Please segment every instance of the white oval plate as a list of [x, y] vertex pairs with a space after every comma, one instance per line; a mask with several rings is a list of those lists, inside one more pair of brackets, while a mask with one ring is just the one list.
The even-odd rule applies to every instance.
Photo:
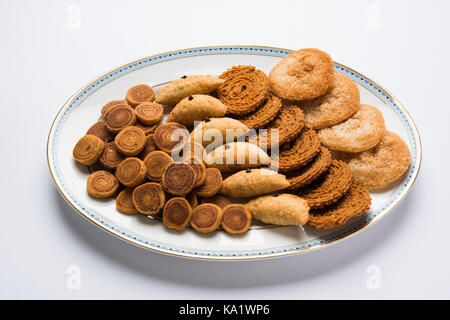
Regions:
[[75, 162], [72, 157], [72, 150], [76, 142], [99, 117], [101, 107], [108, 101], [123, 98], [127, 88], [140, 83], [147, 83], [157, 91], [166, 83], [187, 74], [205, 74], [218, 75], [233, 65], [253, 65], [267, 73], [271, 70], [273, 66], [290, 52], [290, 50], [270, 47], [250, 46], [217, 46], [177, 50], [144, 58], [124, 65], [105, 74], [91, 82], [76, 93], [67, 101], [57, 115], [50, 130], [47, 147], [47, 155], [50, 172], [59, 191], [70, 205], [83, 216], [103, 229], [121, 238], [139, 246], [159, 252], [184, 257], [215, 260], [244, 260], [282, 256], [305, 252], [324, 247], [348, 237], [372, 225], [390, 212], [405, 196], [412, 186], [420, 169], [421, 159], [421, 148], [420, 139], [416, 126], [407, 111], [395, 98], [379, 85], [357, 72], [336, 62], [335, 71], [349, 77], [358, 84], [361, 94], [361, 102], [376, 106], [381, 110], [385, 118], [387, 129], [396, 132], [407, 142], [411, 152], [412, 160], [408, 172], [388, 189], [372, 194], [372, 205], [370, 211], [362, 216], [351, 220], [345, 225], [335, 229], [324, 231], [309, 227], [281, 226], [256, 226], [243, 235], [232, 235], [219, 231], [206, 235], [199, 234], [189, 228], [181, 233], [165, 228], [161, 222], [142, 215], [127, 216], [116, 211], [114, 199], [100, 200], [89, 197], [86, 191], [86, 182], [89, 172], [87, 168]]

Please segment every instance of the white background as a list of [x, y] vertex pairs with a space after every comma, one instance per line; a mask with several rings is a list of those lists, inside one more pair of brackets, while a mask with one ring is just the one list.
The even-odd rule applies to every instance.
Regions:
[[[1, 113], [0, 158], [0, 298], [85, 298], [210, 299], [409, 298], [450, 298], [449, 209], [449, 87], [450, 59], [448, 1], [380, 1], [246, 1], [242, 0], [210, 1], [12, 1], [0, 0]], [[268, 45], [288, 48], [317, 47], [329, 52], [335, 60], [355, 69], [383, 85], [404, 104], [415, 120], [421, 134], [424, 154], [420, 175], [408, 197], [387, 217], [373, 227], [337, 245], [307, 254], [273, 260], [250, 262], [201, 262], [156, 254], [131, 245], [99, 229], [74, 212], [58, 193], [47, 168], [45, 151], [47, 135], [54, 116], [67, 99], [84, 84], [112, 68], [137, 58], [167, 50], [211, 44], [247, 44]], [[81, 288], [72, 290], [67, 285], [72, 265], [80, 270]], [[375, 276], [379, 279], [379, 286], [368, 285]]]

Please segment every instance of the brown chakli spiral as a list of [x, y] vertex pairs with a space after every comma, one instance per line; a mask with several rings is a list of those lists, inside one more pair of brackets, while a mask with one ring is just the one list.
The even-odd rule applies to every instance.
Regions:
[[102, 107], [101, 111], [101, 115], [104, 119], [108, 110], [112, 107], [119, 104], [127, 104], [126, 100], [114, 100], [107, 103]]
[[127, 93], [126, 94], [126, 99], [129, 104], [134, 107], [142, 103], [147, 102], [151, 102], [154, 100], [155, 96], [154, 90], [149, 86], [145, 84], [138, 84], [128, 89]]
[[163, 108], [160, 104], [153, 102], [144, 102], [146, 103], [139, 104], [135, 109], [136, 115], [140, 122], [147, 125], [152, 125], [157, 123], [162, 119], [164, 112]]
[[309, 208], [319, 208], [330, 204], [336, 201], [345, 194], [351, 185], [352, 177], [352, 173], [350, 168], [345, 162], [333, 159], [327, 171], [318, 179], [309, 185], [297, 190], [297, 194], [308, 201]]
[[211, 203], [216, 205], [223, 209], [227, 206], [231, 204], [231, 201], [226, 197], [222, 195], [218, 194], [215, 195], [211, 197], [206, 197], [202, 199], [202, 203]]
[[114, 142], [110, 142], [106, 144], [105, 145], [104, 150], [100, 158], [100, 162], [107, 168], [110, 169], [114, 169], [125, 159], [124, 155], [120, 153], [116, 147]]
[[118, 190], [119, 186], [118, 180], [110, 173], [106, 171], [101, 170], [93, 173], [88, 177], [87, 184], [87, 188], [88, 194], [94, 197], [99, 198], [104, 198], [111, 197]]
[[272, 146], [284, 144], [294, 139], [301, 131], [305, 125], [304, 114], [300, 107], [296, 106], [283, 106], [273, 121], [266, 125], [267, 133], [261, 132], [250, 139], [256, 140], [258, 145], [262, 147], [266, 147], [270, 150]]
[[102, 141], [106, 143], [112, 141], [114, 138], [113, 134], [108, 130], [104, 121], [98, 121], [98, 122], [91, 126], [86, 133], [88, 135], [94, 135], [101, 139]]
[[153, 134], [149, 134], [151, 135], [146, 136], [146, 142], [144, 147], [140, 154], [137, 156], [142, 160], [144, 160], [147, 155], [157, 149], [155, 142], [154, 144]]
[[140, 184], [145, 181], [147, 171], [147, 167], [143, 161], [137, 158], [133, 157], [129, 157], [122, 161], [117, 167], [115, 172], [116, 176], [122, 184], [128, 187], [132, 187], [136, 186]]
[[174, 195], [181, 196], [185, 195], [192, 191], [196, 180], [196, 175], [194, 169], [190, 165], [183, 163], [171, 163], [164, 172], [162, 176], [162, 185], [165, 190], [170, 193]]
[[95, 163], [101, 156], [104, 149], [104, 143], [101, 139], [96, 136], [92, 135], [86, 135], [79, 139], [75, 146], [73, 150], [73, 156], [75, 160], [85, 165], [91, 165]]
[[161, 125], [155, 130], [154, 135], [154, 141], [158, 148], [163, 151], [169, 153], [182, 149], [189, 136], [189, 132], [185, 126], [178, 123], [173, 122], [169, 122]]
[[225, 80], [219, 87], [216, 92], [217, 96], [227, 107], [227, 113], [240, 116], [246, 115], [252, 112], [268, 98], [269, 92], [269, 81], [266, 75], [262, 71], [258, 70], [253, 66], [233, 66], [232, 68], [225, 71], [219, 78]]
[[279, 171], [284, 172], [291, 171], [299, 168], [309, 162], [320, 150], [320, 140], [317, 134], [314, 130], [308, 128], [304, 128], [298, 137], [293, 141], [281, 146], [280, 151], [278, 157], [278, 163]]
[[160, 182], [164, 172], [169, 165], [173, 163], [173, 159], [166, 153], [162, 151], [157, 150], [149, 153], [144, 160], [144, 162], [147, 168], [147, 176], [149, 180]]
[[120, 192], [116, 199], [116, 208], [117, 208], [119, 212], [121, 212], [125, 214], [133, 214], [138, 213], [138, 212], [135, 207], [132, 200], [132, 194], [134, 190], [134, 188], [126, 188]]
[[324, 147], [320, 147], [320, 151], [310, 162], [298, 169], [286, 173], [286, 177], [291, 185], [288, 189], [295, 189], [299, 188], [308, 184], [318, 177], [327, 170], [331, 162], [331, 154], [328, 149]]
[[228, 233], [233, 234], [238, 234], [246, 232], [250, 227], [252, 220], [252, 216], [249, 210], [245, 205], [241, 204], [232, 204], [227, 206], [223, 209], [222, 222], [221, 224], [223, 229]]
[[270, 93], [268, 98], [265, 103], [261, 106], [254, 112], [246, 116], [242, 117], [235, 118], [240, 121], [249, 127], [249, 128], [258, 129], [263, 127], [273, 120], [277, 115], [282, 105], [281, 99], [271, 93]]
[[159, 212], [163, 207], [165, 203], [166, 199], [165, 194], [161, 186], [158, 183], [150, 182], [141, 185], [135, 188], [132, 194], [133, 203], [138, 212], [144, 214], [155, 214]]
[[207, 168], [206, 171], [206, 175], [205, 182], [199, 187], [195, 189], [196, 194], [201, 197], [209, 197], [213, 196], [219, 192], [222, 187], [223, 183], [223, 181], [221, 173], [217, 168]]
[[134, 111], [131, 107], [126, 104], [117, 104], [108, 109], [105, 115], [104, 120], [107, 127], [111, 132], [115, 133], [119, 132], [123, 129], [136, 123], [136, 116]]
[[136, 156], [142, 151], [145, 146], [146, 142], [146, 136], [142, 130], [135, 126], [129, 126], [121, 131], [115, 138], [115, 144], [119, 151], [128, 156]]
[[163, 222], [166, 227], [177, 230], [183, 230], [187, 224], [190, 220], [192, 215], [192, 209], [187, 200], [183, 198], [179, 197], [175, 197], [169, 200], [168, 200], [164, 208], [163, 213]]
[[371, 199], [369, 192], [366, 188], [359, 184], [353, 183], [345, 195], [337, 202], [329, 206], [318, 209], [313, 209], [310, 211], [308, 225], [309, 225], [318, 229], [330, 229], [345, 224], [350, 219], [366, 212], [370, 209]]
[[222, 209], [215, 205], [210, 203], [206, 203], [198, 206], [193, 210], [191, 219], [190, 223], [193, 228], [197, 231], [203, 233], [207, 233], [211, 232], [215, 230], [220, 226], [222, 219]]

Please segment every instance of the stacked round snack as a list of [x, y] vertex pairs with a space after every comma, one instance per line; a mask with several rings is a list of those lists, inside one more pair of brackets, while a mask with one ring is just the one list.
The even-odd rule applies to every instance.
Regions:
[[[200, 75], [184, 76], [168, 84], [155, 96], [153, 89], [147, 85], [141, 84], [128, 89], [125, 100], [113, 100], [102, 107], [102, 120], [93, 125], [75, 146], [73, 154], [75, 159], [95, 170], [87, 180], [87, 192], [94, 197], [116, 197], [117, 210], [125, 214], [145, 214], [161, 219], [166, 227], [182, 231], [188, 224], [196, 231], [204, 233], [215, 231], [220, 227], [230, 234], [244, 233], [249, 229], [253, 219], [266, 223], [284, 225], [309, 225], [321, 229], [334, 228], [369, 210], [371, 201], [368, 189], [383, 188], [401, 176], [408, 168], [410, 159], [408, 147], [396, 134], [386, 131], [382, 114], [374, 107], [360, 104], [359, 89], [352, 80], [334, 72], [334, 65], [329, 55], [317, 49], [303, 49], [292, 53], [275, 66], [268, 76], [253, 66], [234, 66], [218, 77]], [[163, 121], [163, 105], [172, 110]]]

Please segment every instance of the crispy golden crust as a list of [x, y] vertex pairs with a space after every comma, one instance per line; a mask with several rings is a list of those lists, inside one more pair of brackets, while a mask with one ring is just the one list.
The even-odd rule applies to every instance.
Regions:
[[225, 80], [218, 88], [216, 92], [218, 97], [227, 107], [227, 113], [239, 116], [243, 116], [252, 112], [268, 98], [269, 94], [269, 82], [264, 72], [258, 70], [253, 66], [233, 66], [232, 68], [225, 71], [219, 78]]
[[370, 209], [371, 199], [369, 192], [366, 188], [358, 184], [352, 184], [346, 194], [337, 202], [329, 206], [318, 209], [311, 209], [308, 224], [309, 225], [318, 229], [330, 229], [345, 224], [350, 219], [366, 212]]
[[312, 100], [302, 101], [296, 103], [304, 110], [306, 122], [310, 124], [314, 130], [332, 126], [346, 120], [354, 114], [359, 109], [360, 99], [360, 94], [357, 85], [349, 78], [336, 72], [333, 77], [333, 82], [325, 94]]
[[302, 225], [306, 224], [309, 218], [309, 207], [307, 201], [295, 195], [289, 194], [278, 194], [272, 195], [263, 196], [250, 200], [246, 205], [252, 214], [253, 218], [268, 224], [285, 225]]
[[223, 183], [221, 172], [216, 168], [207, 168], [206, 171], [206, 176], [205, 181], [201, 186], [196, 188], [195, 191], [196, 194], [201, 197], [211, 197], [215, 195], [219, 192], [222, 187]]
[[166, 122], [177, 122], [189, 127], [193, 126], [195, 121], [202, 121], [208, 118], [222, 117], [225, 115], [227, 108], [221, 101], [211, 96], [198, 94], [199, 95], [190, 95], [179, 102], [170, 113], [167, 118]]
[[192, 215], [190, 223], [193, 228], [198, 232], [203, 233], [208, 233], [216, 230], [220, 226], [222, 219], [222, 209], [215, 205], [210, 203], [205, 203], [207, 204], [202, 204], [193, 209]]
[[327, 170], [331, 162], [331, 155], [328, 149], [324, 147], [320, 147], [319, 153], [309, 162], [303, 166], [298, 169], [286, 173], [286, 177], [290, 183], [290, 189], [297, 189], [310, 183], [320, 176], [323, 173]]
[[164, 208], [163, 213], [163, 222], [165, 226], [171, 229], [179, 230], [183, 230], [187, 224], [190, 220], [192, 215], [192, 209], [187, 200], [183, 198], [179, 197], [174, 197], [167, 201]]
[[290, 100], [300, 100], [313, 99], [325, 93], [333, 81], [334, 66], [331, 57], [326, 53], [317, 49], [301, 49], [290, 54], [277, 64], [272, 70], [269, 75], [269, 79], [271, 88], [275, 93], [279, 97]]
[[221, 226], [227, 233], [232, 234], [240, 234], [246, 232], [250, 228], [252, 220], [252, 216], [250, 211], [245, 205], [241, 204], [231, 204], [223, 208], [222, 222]]
[[280, 174], [268, 169], [246, 169], [238, 172], [225, 179], [220, 193], [235, 198], [248, 198], [262, 195], [285, 189], [291, 185], [284, 175]]
[[119, 164], [116, 169], [115, 174], [117, 178], [124, 186], [129, 187], [134, 187], [144, 182], [146, 177], [147, 169], [145, 163], [141, 160], [137, 158], [133, 157], [128, 157]]
[[260, 130], [258, 135], [250, 138], [252, 142], [256, 140], [258, 145], [264, 148], [270, 149], [274, 146], [284, 144], [293, 140], [302, 130], [305, 124], [303, 111], [298, 106], [292, 105], [290, 106], [283, 106], [273, 121], [266, 126], [267, 132], [262, 131]]
[[385, 129], [385, 123], [382, 113], [375, 107], [368, 105], [361, 105], [360, 109], [351, 117], [345, 121], [339, 124], [329, 128], [321, 129], [318, 133], [320, 139], [325, 146], [335, 150], [350, 152], [361, 152], [369, 149], [377, 145], [381, 140], [384, 135]]
[[291, 142], [281, 146], [278, 157], [273, 157], [273, 162], [278, 163], [279, 171], [284, 172], [295, 170], [306, 164], [313, 159], [316, 154], [320, 151], [320, 141], [315, 131], [308, 128], [304, 128], [300, 134], [295, 140]]
[[173, 81], [168, 84], [160, 90], [156, 98], [156, 102], [164, 105], [171, 106], [175, 105], [185, 98], [191, 95], [200, 94], [208, 94], [215, 90], [218, 86], [225, 81], [212, 76], [204, 75], [190, 75], [192, 76], [183, 77]]
[[203, 121], [194, 128], [190, 135], [190, 140], [198, 143], [205, 147], [213, 143], [209, 148], [220, 146], [224, 143], [232, 141], [236, 138], [240, 137], [247, 133], [248, 133], [249, 129], [246, 125], [238, 120], [232, 118], [226, 117], [220, 118], [213, 118]]
[[385, 187], [399, 178], [408, 170], [411, 159], [411, 155], [407, 144], [396, 134], [387, 130], [384, 136], [378, 145], [371, 149], [357, 154], [340, 153], [336, 155], [347, 162], [353, 173], [353, 180], [368, 188], [369, 190], [378, 189]]
[[230, 142], [215, 149], [208, 154], [205, 162], [207, 167], [216, 168], [225, 173], [234, 172], [249, 168], [254, 168], [269, 163], [270, 157], [262, 149], [255, 145], [247, 142]]
[[351, 184], [352, 178], [352, 172], [346, 163], [342, 161], [333, 160], [328, 169], [321, 177], [312, 183], [296, 191], [297, 194], [308, 201], [310, 208], [319, 208], [335, 202], [346, 193]]
[[143, 124], [149, 126], [153, 125], [161, 121], [162, 118], [164, 114], [164, 110], [162, 106], [160, 104], [153, 102], [145, 102], [136, 106], [135, 111], [137, 119]]
[[114, 138], [113, 134], [108, 130], [104, 121], [98, 121], [98, 122], [91, 126], [86, 133], [86, 135], [94, 135], [101, 139], [104, 143], [107, 143], [113, 140]]
[[272, 93], [270, 93], [268, 99], [254, 112], [246, 116], [237, 118], [240, 121], [249, 127], [249, 128], [258, 129], [263, 127], [273, 120], [277, 115], [279, 111], [282, 106], [282, 103], [280, 99]]
[[87, 165], [91, 165], [95, 163], [101, 156], [103, 152], [105, 143], [101, 139], [96, 136], [92, 135], [86, 135], [79, 139], [75, 146], [73, 150], [73, 156], [75, 160], [82, 164]]
[[153, 89], [149, 86], [145, 84], [138, 84], [128, 89], [127, 93], [126, 94], [126, 100], [129, 105], [133, 107], [145, 102], [153, 102], [155, 97], [155, 94]]
[[126, 214], [134, 214], [138, 213], [138, 212], [135, 207], [132, 200], [132, 194], [134, 190], [134, 188], [126, 188], [120, 192], [116, 199], [116, 207], [119, 212]]
[[146, 137], [144, 131], [139, 128], [135, 126], [129, 126], [124, 129], [118, 133], [114, 140], [114, 143], [117, 149], [123, 154], [129, 156], [135, 156], [139, 154], [144, 148], [146, 144]]
[[100, 170], [93, 173], [88, 177], [87, 184], [87, 191], [90, 196], [97, 198], [107, 198], [113, 196], [116, 191], [117, 191], [119, 187], [119, 183], [117, 179], [110, 172]]
[[145, 215], [154, 214], [158, 213], [164, 206], [166, 199], [165, 194], [161, 186], [158, 183], [150, 182], [141, 185], [135, 188], [132, 194], [133, 203], [138, 212]]

